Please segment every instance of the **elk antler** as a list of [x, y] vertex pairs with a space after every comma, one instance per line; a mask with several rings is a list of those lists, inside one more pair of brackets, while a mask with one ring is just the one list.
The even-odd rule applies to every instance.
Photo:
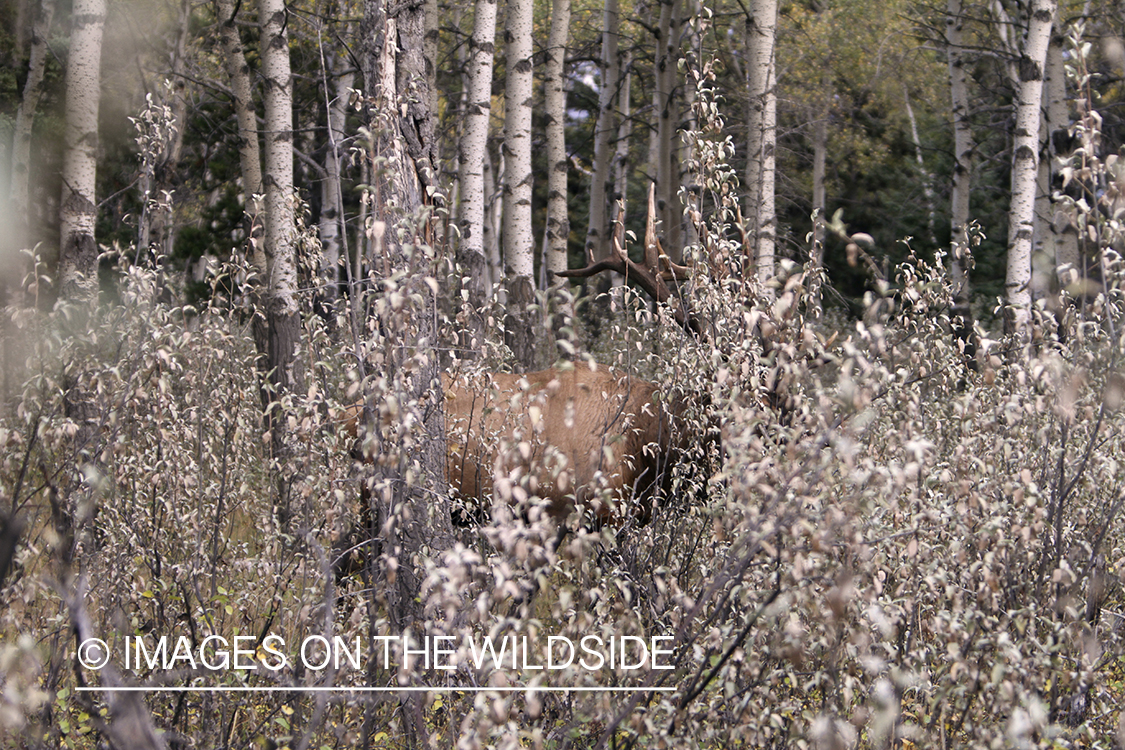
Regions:
[[[624, 245], [624, 227], [620, 212], [615, 224], [609, 257], [594, 262], [592, 258], [586, 268], [556, 272], [556, 276], [571, 278], [588, 278], [604, 271], [615, 271], [628, 279], [633, 279], [644, 291], [658, 303], [664, 303], [674, 299], [679, 299], [669, 287], [668, 283], [690, 278], [690, 268], [673, 263], [663, 251], [655, 232], [654, 186], [650, 185], [645, 237], [645, 265], [640, 264], [630, 259]], [[680, 324], [694, 331], [698, 331], [698, 324], [694, 321], [681, 301], [672, 311]]]

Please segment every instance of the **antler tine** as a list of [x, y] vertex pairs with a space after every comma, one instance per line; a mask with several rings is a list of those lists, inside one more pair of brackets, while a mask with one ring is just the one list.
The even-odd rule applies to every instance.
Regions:
[[[611, 252], [609, 257], [596, 261], [590, 260], [586, 268], [556, 272], [556, 276], [567, 278], [588, 278], [604, 271], [613, 271], [634, 280], [649, 296], [659, 303], [668, 302], [673, 296], [664, 280], [664, 274], [661, 270], [661, 257], [675, 278], [677, 273], [688, 274], [688, 269], [671, 263], [663, 252], [655, 233], [655, 211], [654, 186], [650, 186], [648, 215], [645, 242], [645, 265], [631, 261], [624, 247], [624, 226], [619, 215], [611, 242]], [[681, 325], [697, 330], [698, 324], [687, 315], [682, 305], [674, 305], [674, 315]]]
[[665, 268], [661, 273], [661, 278], [668, 280], [673, 279], [677, 281], [684, 280], [691, 278], [693, 272], [691, 267], [674, 263], [667, 255], [661, 255], [660, 259]]
[[623, 221], [624, 213], [624, 201], [619, 199], [617, 203], [618, 210], [614, 223], [614, 229], [611, 242], [612, 252], [614, 256], [627, 259], [627, 253], [625, 249], [625, 229]]
[[692, 272], [688, 266], [674, 263], [664, 250], [655, 231], [655, 207], [654, 184], [650, 184], [648, 213], [646, 221], [645, 246], [645, 263], [662, 281], [674, 280], [678, 281], [690, 278]]
[[664, 253], [655, 232], [655, 184], [650, 182], [645, 237], [645, 263], [655, 273], [659, 273], [659, 259]]

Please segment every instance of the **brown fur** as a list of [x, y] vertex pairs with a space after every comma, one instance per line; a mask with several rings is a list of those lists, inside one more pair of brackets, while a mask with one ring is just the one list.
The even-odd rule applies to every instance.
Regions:
[[[444, 377], [448, 446], [447, 475], [451, 489], [471, 506], [486, 510], [495, 485], [503, 497], [516, 498], [528, 493], [547, 500], [546, 509], [555, 519], [567, 516], [576, 498], [580, 505], [591, 505], [601, 521], [625, 514], [647, 523], [656, 479], [665, 470], [671, 446], [672, 425], [666, 409], [654, 397], [658, 389], [654, 384], [603, 368], [593, 371], [582, 364], [567, 372], [556, 368], [520, 375], [500, 373], [483, 375], [480, 381], [472, 384]], [[344, 428], [355, 437], [362, 417], [361, 405], [349, 408]], [[604, 487], [619, 509], [615, 513], [600, 501], [599, 490]]]

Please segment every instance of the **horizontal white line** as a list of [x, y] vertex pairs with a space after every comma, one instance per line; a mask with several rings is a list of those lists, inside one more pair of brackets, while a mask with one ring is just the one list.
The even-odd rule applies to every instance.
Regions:
[[440, 693], [459, 692], [674, 692], [677, 688], [671, 687], [560, 687], [556, 686], [516, 687], [333, 687], [291, 687], [271, 686], [255, 687], [233, 686], [192, 687], [188, 686], [170, 686], [166, 687], [76, 687], [78, 692], [261, 692], [265, 693], [278, 692], [294, 692], [385, 693], [428, 692]]

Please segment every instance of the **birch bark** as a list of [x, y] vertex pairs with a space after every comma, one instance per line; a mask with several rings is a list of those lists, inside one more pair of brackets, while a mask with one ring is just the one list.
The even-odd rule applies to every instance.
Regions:
[[621, 209], [612, 216], [612, 220], [624, 222], [627, 209], [627, 188], [629, 173], [629, 148], [632, 135], [631, 91], [632, 83], [632, 54], [626, 51], [622, 66], [622, 80], [618, 108], [621, 120], [617, 135], [617, 146], [613, 163], [614, 185], [614, 194]]
[[263, 207], [260, 197], [263, 193], [261, 158], [256, 113], [254, 107], [249, 69], [240, 35], [235, 23], [236, 9], [234, 0], [216, 0], [216, 10], [223, 53], [223, 64], [229, 79], [239, 136], [239, 155], [242, 178], [243, 203], [246, 217], [246, 236], [250, 242], [250, 258], [262, 284], [268, 277], [268, 267], [263, 245], [259, 240]]
[[1070, 280], [1066, 269], [1078, 269], [1080, 265], [1077, 228], [1070, 211], [1055, 196], [1056, 176], [1067, 154], [1060, 151], [1060, 144], [1067, 142], [1070, 117], [1067, 95], [1066, 75], [1063, 50], [1065, 40], [1063, 32], [1056, 28], [1053, 32], [1047, 55], [1044, 89], [1045, 103], [1042, 109], [1045, 115], [1041, 132], [1041, 159], [1036, 214], [1036, 236], [1041, 247], [1043, 267], [1036, 287], [1046, 293], [1055, 284], [1062, 287]]
[[265, 230], [264, 249], [268, 266], [267, 302], [266, 309], [269, 331], [269, 366], [273, 383], [279, 395], [300, 388], [301, 374], [297, 368], [296, 350], [300, 335], [300, 323], [296, 298], [297, 276], [294, 239], [292, 121], [293, 116], [290, 65], [284, 0], [259, 0], [259, 18], [262, 28], [262, 72], [264, 83]]
[[965, 353], [971, 355], [975, 350], [972, 341], [973, 320], [970, 302], [970, 285], [971, 251], [968, 234], [973, 166], [972, 158], [975, 147], [970, 118], [968, 79], [963, 38], [964, 17], [962, 0], [948, 0], [945, 31], [949, 71], [954, 137], [954, 161], [951, 191], [951, 228], [952, 250], [950, 269], [954, 304], [953, 313], [954, 335]]
[[33, 122], [43, 90], [43, 83], [47, 58], [49, 54], [48, 40], [55, 9], [55, 0], [40, 0], [30, 34], [30, 49], [27, 74], [14, 124], [10, 187], [12, 215], [15, 221], [14, 249], [20, 249], [31, 245], [30, 221], [31, 209], [29, 202], [30, 160]]
[[746, 216], [749, 226], [748, 234], [754, 246], [751, 251], [758, 278], [763, 287], [762, 292], [768, 299], [773, 296], [768, 284], [775, 276], [775, 161], [776, 139], [776, 69], [775, 48], [778, 9], [776, 0], [761, 0], [752, 4], [747, 24], [749, 117], [746, 184], [748, 192]]
[[[566, 94], [564, 70], [570, 15], [570, 0], [554, 0], [553, 5], [545, 68], [545, 95], [548, 178], [547, 243], [546, 260], [547, 269], [552, 273], [567, 270], [567, 248], [570, 231], [567, 202], [568, 192], [568, 163], [565, 138]], [[547, 283], [553, 283], [549, 274]]]
[[678, 119], [678, 109], [675, 98], [678, 60], [678, 41], [680, 0], [661, 0], [661, 9], [657, 57], [655, 104], [657, 121], [656, 132], [657, 141], [655, 170], [657, 189], [657, 208], [661, 221], [662, 244], [667, 254], [676, 262], [682, 262], [682, 242], [681, 229], [683, 210], [679, 197], [678, 173], [675, 167], [675, 136]]
[[532, 183], [531, 136], [533, 84], [533, 4], [531, 0], [510, 0], [507, 10], [506, 38], [507, 42], [507, 74], [505, 104], [505, 149], [506, 175], [504, 188], [503, 237], [508, 314], [505, 321], [506, 341], [516, 358], [525, 367], [531, 367], [534, 355], [535, 327], [530, 308], [534, 299], [534, 239], [531, 217]]
[[60, 282], [62, 298], [74, 300], [93, 298], [97, 292], [97, 266], [98, 254], [95, 239], [96, 207], [96, 182], [102, 41], [106, 10], [105, 0], [75, 0], [73, 7], [73, 26], [70, 51], [67, 62], [65, 150], [62, 174], [62, 194], [60, 206]]
[[593, 171], [590, 187], [589, 216], [586, 243], [587, 263], [608, 257], [609, 245], [608, 211], [612, 153], [609, 145], [614, 130], [616, 93], [619, 85], [620, 69], [618, 57], [620, 20], [618, 0], [605, 0], [603, 11], [601, 71], [597, 121], [595, 126]]
[[[468, 280], [469, 304], [478, 310], [491, 293], [485, 258], [485, 168], [488, 161], [487, 147], [491, 109], [491, 91], [494, 57], [497, 4], [496, 0], [481, 0], [475, 5], [474, 27], [470, 43], [466, 90], [467, 101], [464, 129], [460, 145], [460, 179], [461, 201], [459, 222], [461, 233], [457, 256], [464, 277]], [[483, 328], [475, 326], [478, 337]]]
[[[823, 269], [824, 245], [826, 237], [826, 194], [827, 128], [828, 108], [826, 102], [821, 107], [813, 127], [813, 168], [812, 205], [815, 216], [813, 230], [812, 266], [816, 269]], [[818, 317], [822, 308], [822, 284], [819, 277], [810, 285], [810, 307]]]
[[1044, 68], [1057, 4], [1055, 0], [1033, 0], [1028, 28], [1017, 69], [1016, 125], [1013, 146], [1011, 201], [1009, 212], [1008, 259], [1006, 285], [1008, 302], [1007, 329], [1021, 342], [1028, 343], [1030, 330], [1032, 241], [1035, 217], [1035, 203], [1039, 154], [1040, 110], [1043, 92]]
[[319, 228], [322, 248], [322, 263], [321, 267], [322, 295], [326, 301], [331, 302], [338, 298], [341, 249], [346, 246], [347, 237], [343, 226], [341, 184], [341, 145], [346, 137], [346, 118], [350, 91], [354, 86], [355, 73], [349, 62], [339, 49], [334, 49], [329, 54], [325, 81], [326, 93], [330, 82], [333, 89], [326, 108], [328, 144], [325, 153], [325, 168], [326, 176], [321, 182], [321, 211]]

